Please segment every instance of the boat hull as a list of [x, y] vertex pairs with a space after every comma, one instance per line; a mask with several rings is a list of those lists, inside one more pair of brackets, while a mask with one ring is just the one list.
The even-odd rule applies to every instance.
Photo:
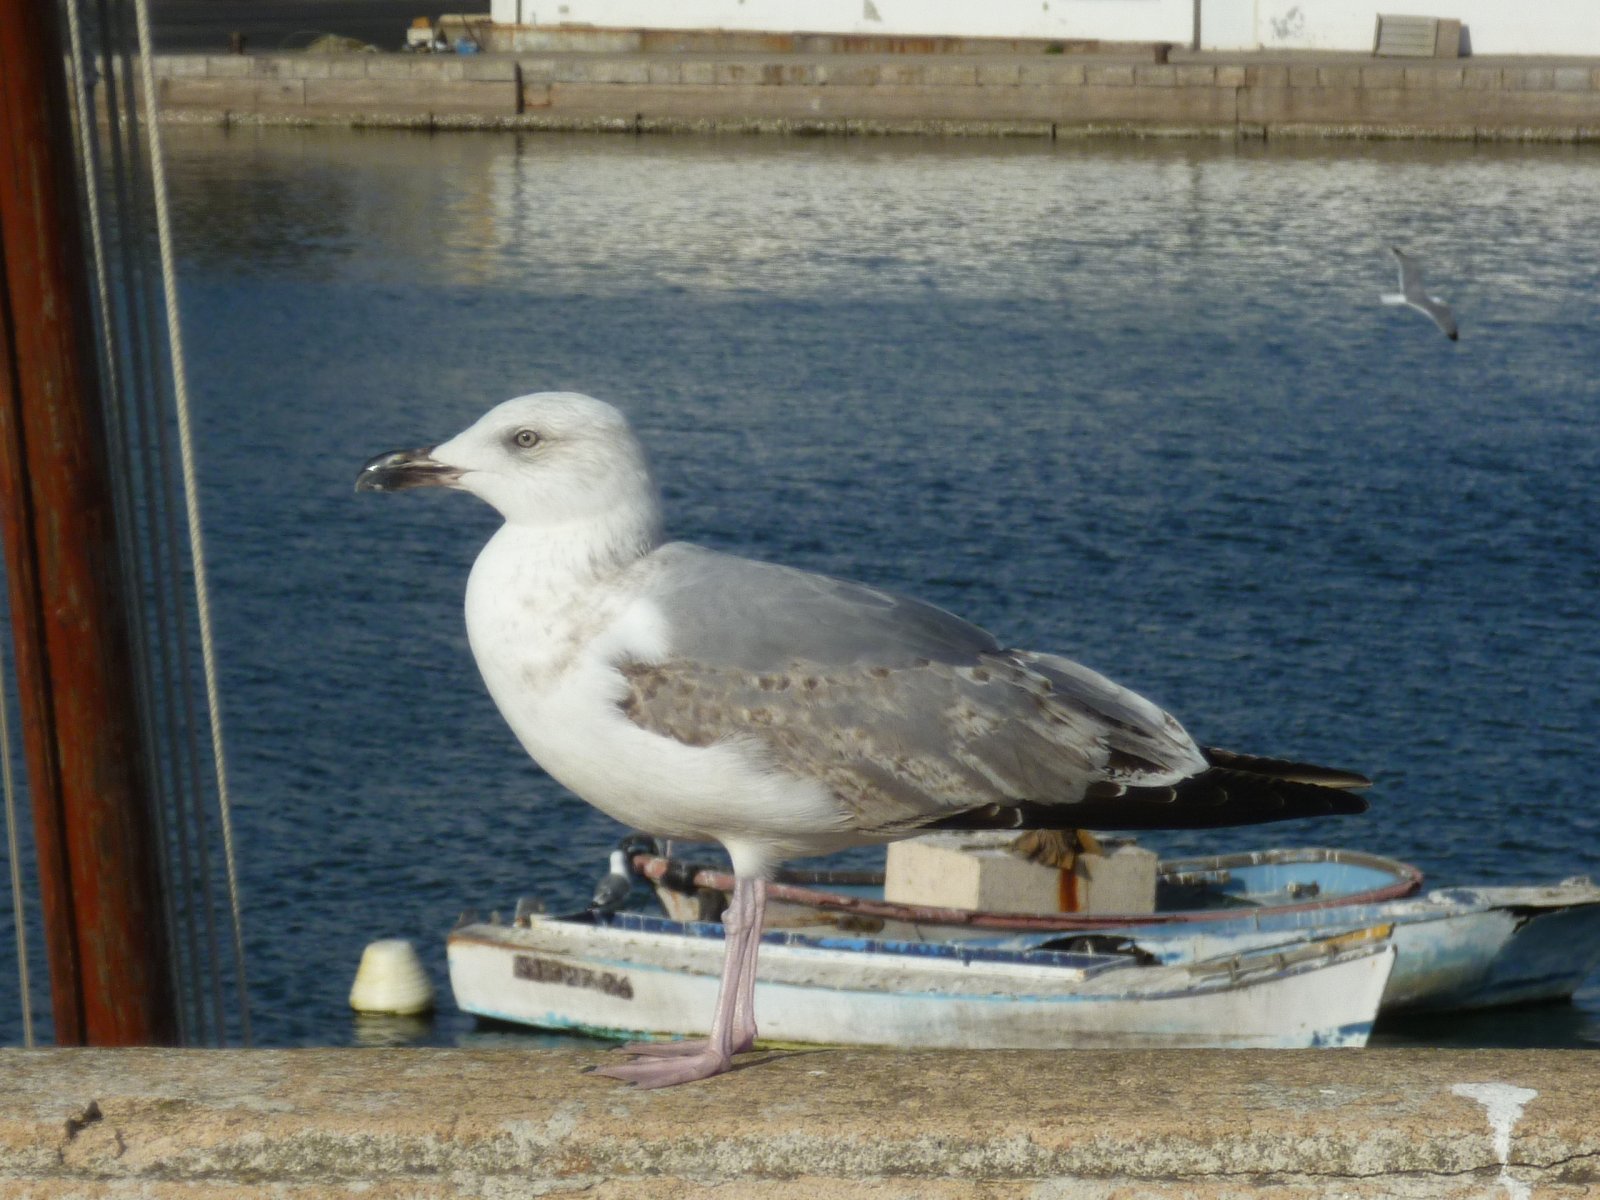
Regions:
[[[755, 1003], [763, 1039], [782, 1042], [976, 1049], [1219, 1047], [1290, 1048], [1364, 1045], [1394, 961], [1393, 947], [1380, 937], [1363, 934], [1336, 944], [1306, 943], [1289, 949], [1181, 966], [1140, 966], [1109, 955], [1055, 955], [1055, 966], [938, 946], [893, 954], [864, 939], [829, 939], [829, 946], [778, 934], [762, 944]], [[630, 1038], [705, 1035], [717, 993], [723, 947], [718, 926], [634, 919], [631, 926], [536, 917], [514, 926], [468, 925], [453, 932], [447, 944], [451, 981], [460, 1008], [479, 1017], [545, 1028]]]
[[1569, 999], [1600, 963], [1600, 887], [1578, 880], [1546, 887], [1447, 888], [1409, 899], [1323, 911], [1246, 916], [1199, 931], [1132, 927], [1099, 931], [1106, 936], [1127, 936], [1162, 962], [1175, 963], [1280, 942], [1296, 933], [1313, 939], [1380, 923], [1393, 924], [1397, 961], [1382, 1001], [1381, 1012], [1444, 1012]]
[[[1132, 915], [1020, 914], [927, 909], [888, 903], [870, 889], [829, 890], [821, 874], [815, 886], [776, 885], [780, 903], [769, 908], [770, 919], [799, 929], [836, 924], [877, 929], [887, 936], [1036, 945], [1075, 933], [1133, 941], [1165, 963], [1175, 964], [1272, 945], [1294, 937], [1321, 938], [1380, 924], [1393, 924], [1397, 961], [1382, 1003], [1382, 1012], [1443, 1012], [1569, 999], [1600, 963], [1600, 887], [1581, 877], [1542, 887], [1448, 888], [1415, 895], [1415, 869], [1374, 856], [1312, 848], [1214, 857], [1162, 865], [1167, 878], [1223, 881], [1217, 893], [1232, 905]], [[685, 904], [685, 894], [664, 885], [652, 859], [635, 862], [658, 882], [657, 892], [669, 912]], [[703, 890], [731, 886], [731, 876], [703, 869], [692, 877]], [[1291, 895], [1298, 891], [1307, 898], [1286, 902], [1257, 903], [1256, 897]], [[1386, 868], [1394, 874], [1392, 886], [1381, 883]]]

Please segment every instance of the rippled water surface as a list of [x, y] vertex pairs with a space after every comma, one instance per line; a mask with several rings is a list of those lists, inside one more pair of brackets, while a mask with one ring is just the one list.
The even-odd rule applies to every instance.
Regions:
[[[675, 536], [915, 592], [986, 625], [1007, 643], [1071, 654], [1171, 708], [1202, 741], [1359, 767], [1376, 778], [1370, 814], [1337, 822], [1147, 838], [1157, 848], [1197, 852], [1296, 842], [1339, 843], [1416, 861], [1436, 884], [1547, 881], [1600, 870], [1600, 804], [1592, 788], [1600, 712], [1600, 219], [1600, 156], [1573, 148], [659, 139], [189, 130], [169, 142], [240, 839], [256, 1034], [265, 1044], [340, 1043], [360, 1036], [343, 1005], [360, 946], [379, 935], [414, 938], [444, 987], [442, 937], [461, 908], [508, 909], [525, 893], [562, 907], [584, 901], [620, 829], [549, 782], [526, 760], [483, 692], [465, 642], [460, 593], [492, 515], [463, 495], [353, 496], [354, 470], [374, 451], [441, 440], [502, 398], [537, 389], [583, 389], [627, 408], [653, 451]], [[1591, 984], [1578, 1005], [1394, 1035], [1444, 1041], [1600, 1042], [1600, 996]], [[1415, 313], [1384, 308], [1391, 242], [1413, 252], [1462, 321], [1456, 346]], [[452, 1012], [418, 1035], [448, 1043], [470, 1028]]]

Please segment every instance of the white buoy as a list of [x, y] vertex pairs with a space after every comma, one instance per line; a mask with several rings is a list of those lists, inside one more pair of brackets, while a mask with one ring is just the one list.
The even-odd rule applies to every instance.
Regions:
[[411, 942], [401, 939], [386, 939], [372, 942], [364, 950], [349, 997], [350, 1006], [358, 1012], [411, 1015], [429, 1012], [434, 1005], [434, 989]]

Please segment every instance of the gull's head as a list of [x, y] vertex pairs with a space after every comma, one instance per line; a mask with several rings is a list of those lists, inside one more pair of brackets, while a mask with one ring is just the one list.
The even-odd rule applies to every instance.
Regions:
[[357, 491], [390, 491], [438, 485], [471, 492], [495, 508], [512, 524], [536, 526], [600, 520], [640, 522], [653, 535], [658, 510], [655, 488], [642, 448], [624, 416], [609, 404], [578, 393], [537, 393], [500, 403], [467, 429], [435, 447], [379, 454], [364, 465], [356, 480]]

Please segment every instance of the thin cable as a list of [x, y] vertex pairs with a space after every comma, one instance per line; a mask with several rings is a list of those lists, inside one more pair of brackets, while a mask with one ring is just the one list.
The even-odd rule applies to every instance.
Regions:
[[165, 301], [186, 510], [188, 524], [200, 640], [217, 785], [223, 848], [231, 911], [236, 979], [239, 994], [241, 1039], [246, 1046], [252, 1043], [243, 945], [242, 922], [220, 706], [220, 692], [215, 657], [187, 389], [166, 178], [161, 143], [153, 62], [154, 51], [147, 0], [135, 0], [140, 64], [159, 250]]
[[[117, 346], [117, 316], [113, 301], [99, 191], [101, 164], [90, 70], [100, 70], [114, 111], [116, 65], [109, 40], [103, 39], [104, 67], [96, 69], [86, 49], [79, 0], [66, 3], [69, 34], [68, 75], [74, 98], [74, 134], [84, 173], [83, 195], [96, 288], [102, 363], [110, 404], [105, 408], [110, 448], [120, 467], [114, 474], [119, 551], [130, 578], [142, 581], [135, 503], [135, 472]], [[168, 773], [154, 724], [155, 700], [144, 586], [135, 586], [126, 597], [133, 612], [131, 645], [140, 700], [138, 718], [151, 769], [164, 781]], [[157, 855], [165, 924], [174, 953], [169, 957], [169, 970], [175, 996], [183, 997], [182, 941], [175, 897], [176, 881], [169, 851]], [[159, 845], [168, 848], [170, 836], [163, 797], [168, 789], [158, 786], [156, 802], [151, 805]], [[177, 1009], [180, 1044], [192, 1044], [195, 1022], [188, 1005], [180, 999]], [[118, 242], [127, 249], [129, 228]]]
[[34, 1037], [21, 860], [12, 766], [12, 750], [7, 709], [3, 644], [0, 644], [0, 787], [3, 787], [19, 980], [20, 1006], [25, 1048], [31, 1048], [35, 1045]]
[[[168, 636], [155, 638], [160, 669], [158, 681], [168, 736], [159, 743], [174, 815], [184, 931], [189, 949], [187, 998], [195, 1013], [192, 1045], [206, 1042], [206, 992], [210, 992], [212, 1036], [218, 1045], [226, 1043], [226, 1011], [205, 797], [193, 683], [195, 677], [187, 617], [181, 602], [182, 582], [181, 542], [174, 502], [176, 473], [162, 404], [169, 376], [160, 371], [170, 354], [162, 350], [158, 316], [163, 310], [156, 291], [162, 286], [144, 233], [153, 218], [154, 180], [141, 153], [137, 121], [128, 121], [124, 171], [118, 181], [130, 185], [125, 206], [132, 223], [127, 243], [138, 248], [136, 272], [130, 268], [128, 309], [133, 360], [144, 365], [130, 410], [141, 438], [127, 469], [142, 478], [149, 574], [146, 579], [154, 604], [155, 628]], [[137, 113], [134, 54], [138, 36], [129, 4], [117, 3], [120, 77], [126, 84], [125, 111]], [[203, 922], [205, 954], [198, 947]]]
[[[150, 766], [154, 773], [156, 816], [167, 832], [160, 858], [163, 878], [173, 885], [163, 903], [172, 909], [171, 942], [181, 1041], [195, 1045], [202, 1036], [204, 1017], [196, 989], [182, 984], [199, 970], [200, 955], [189, 905], [181, 903], [190, 884], [187, 829], [180, 808], [174, 805], [174, 821], [165, 821], [168, 799], [177, 784], [171, 739], [158, 736], [157, 703], [165, 704], [166, 728], [172, 729], [170, 664], [164, 640], [151, 637], [147, 602], [152, 593], [160, 605], [159, 575], [151, 575], [139, 550], [153, 539], [143, 536], [137, 497], [149, 491], [146, 463], [133, 449], [135, 430], [149, 425], [137, 419], [139, 412], [158, 409], [155, 340], [147, 315], [155, 307], [143, 254], [144, 234], [134, 182], [138, 162], [130, 30], [119, 27], [122, 5], [113, 13], [109, 0], [96, 0], [110, 161], [109, 178], [115, 191], [110, 210], [117, 222], [114, 243], [120, 268], [115, 274], [121, 293], [121, 305], [107, 323], [126, 350], [128, 372], [107, 413], [118, 457], [119, 528], [125, 525], [134, 547], [128, 551], [129, 573], [138, 583], [128, 594], [134, 617], [136, 654], [141, 646], [139, 684]], [[172, 627], [162, 605], [160, 629]], [[171, 858], [175, 839], [178, 858], [175, 870]]]

